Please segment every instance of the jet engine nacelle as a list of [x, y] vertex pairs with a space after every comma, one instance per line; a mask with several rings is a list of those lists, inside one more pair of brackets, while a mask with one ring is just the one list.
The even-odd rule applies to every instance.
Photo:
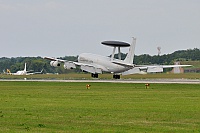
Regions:
[[61, 65], [60, 62], [56, 61], [51, 61], [50, 64], [51, 66], [56, 67], [60, 66]]
[[64, 69], [72, 69], [76, 68], [75, 64], [72, 62], [65, 62], [64, 65]]

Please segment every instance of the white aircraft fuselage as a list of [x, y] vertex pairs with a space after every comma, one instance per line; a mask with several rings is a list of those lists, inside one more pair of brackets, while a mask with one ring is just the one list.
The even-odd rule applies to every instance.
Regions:
[[18, 71], [15, 73], [12, 74], [14, 75], [27, 75], [27, 72], [25, 71]]
[[[83, 63], [92, 64], [90, 65], [98, 67], [102, 69], [102, 71], [107, 72], [116, 73], [120, 73], [126, 71], [130, 69], [131, 68], [127, 67], [113, 63], [111, 58], [109, 57], [99, 55], [90, 53], [83, 53], [79, 55], [78, 60], [79, 63]], [[116, 59], [112, 59], [116, 61], [122, 61], [117, 59]]]

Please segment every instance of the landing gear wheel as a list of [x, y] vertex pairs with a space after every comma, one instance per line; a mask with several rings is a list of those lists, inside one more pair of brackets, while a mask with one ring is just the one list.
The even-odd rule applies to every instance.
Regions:
[[113, 78], [116, 79], [120, 79], [120, 75], [113, 75]]
[[98, 74], [91, 73], [91, 77], [96, 78], [98, 78]]

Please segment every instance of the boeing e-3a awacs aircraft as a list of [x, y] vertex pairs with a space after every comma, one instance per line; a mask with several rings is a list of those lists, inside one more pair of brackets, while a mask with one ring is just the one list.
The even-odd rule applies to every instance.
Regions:
[[[32, 69], [31, 71], [27, 71], [26, 68], [26, 62], [25, 65], [24, 70], [17, 71], [16, 73], [11, 73], [9, 69], [7, 69], [7, 74], [14, 75], [27, 75], [40, 74], [42, 73], [43, 70], [41, 70], [41, 72], [32, 72]], [[31, 72], [33, 73], [30, 73]]]
[[[80, 70], [81, 69], [90, 73], [92, 77], [97, 78], [98, 78], [98, 74], [102, 74], [104, 72], [108, 72], [113, 73], [113, 78], [116, 79], [120, 79], [120, 75], [126, 75], [139, 73], [143, 73], [148, 72], [146, 73], [157, 72], [163, 72], [164, 67], [165, 68], [181, 67], [192, 66], [190, 65], [139, 65], [133, 64], [134, 54], [136, 42], [136, 38], [133, 37], [133, 41], [132, 41], [131, 45], [128, 43], [117, 41], [106, 41], [102, 42], [102, 44], [113, 47], [113, 51], [111, 57], [109, 57], [88, 53], [84, 53], [80, 54], [78, 58], [78, 62], [71, 61], [59, 59], [48, 57], [44, 57], [44, 59], [46, 59], [51, 60], [50, 65], [54, 67], [57, 67], [61, 65], [61, 63], [64, 63], [64, 68], [67, 69], [72, 69], [77, 67], [75, 66], [80, 66]], [[120, 48], [122, 47], [129, 47], [129, 50], [125, 59], [121, 60]], [[118, 59], [115, 59], [114, 56], [116, 48], [118, 48]]]

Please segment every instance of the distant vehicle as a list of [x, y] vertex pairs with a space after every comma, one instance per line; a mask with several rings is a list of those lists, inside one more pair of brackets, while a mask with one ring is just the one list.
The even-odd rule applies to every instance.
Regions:
[[[159, 72], [163, 72], [164, 67], [165, 68], [184, 67], [192, 66], [190, 65], [139, 65], [133, 64], [134, 54], [136, 42], [136, 38], [133, 37], [133, 40], [131, 46], [129, 43], [117, 41], [106, 41], [102, 42], [102, 44], [113, 47], [113, 51], [111, 57], [107, 57], [99, 55], [88, 53], [84, 53], [80, 54], [78, 58], [78, 62], [71, 61], [59, 59], [48, 57], [44, 57], [44, 59], [46, 59], [51, 60], [50, 65], [54, 67], [57, 67], [61, 65], [61, 63], [64, 63], [64, 68], [67, 69], [72, 69], [77, 67], [75, 66], [80, 66], [80, 69], [87, 72], [91, 73], [91, 77], [98, 78], [98, 74], [102, 74], [104, 72], [108, 72], [113, 73], [113, 78], [116, 79], [120, 79], [120, 75], [126, 75], [139, 73], [141, 74], [146, 73]], [[123, 47], [129, 47], [129, 50], [125, 59], [121, 61], [121, 55], [120, 48]], [[118, 59], [115, 59], [114, 56], [116, 48], [118, 48]]]
[[[17, 71], [16, 73], [11, 73], [11, 71], [9, 69], [7, 69], [7, 74], [10, 74], [10, 75], [33, 75], [33, 74], [41, 74], [43, 72], [43, 69], [41, 70], [41, 72], [32, 72], [32, 70], [28, 71], [26, 70], [26, 63], [25, 64], [24, 70]], [[32, 72], [32, 73], [31, 73]]]

